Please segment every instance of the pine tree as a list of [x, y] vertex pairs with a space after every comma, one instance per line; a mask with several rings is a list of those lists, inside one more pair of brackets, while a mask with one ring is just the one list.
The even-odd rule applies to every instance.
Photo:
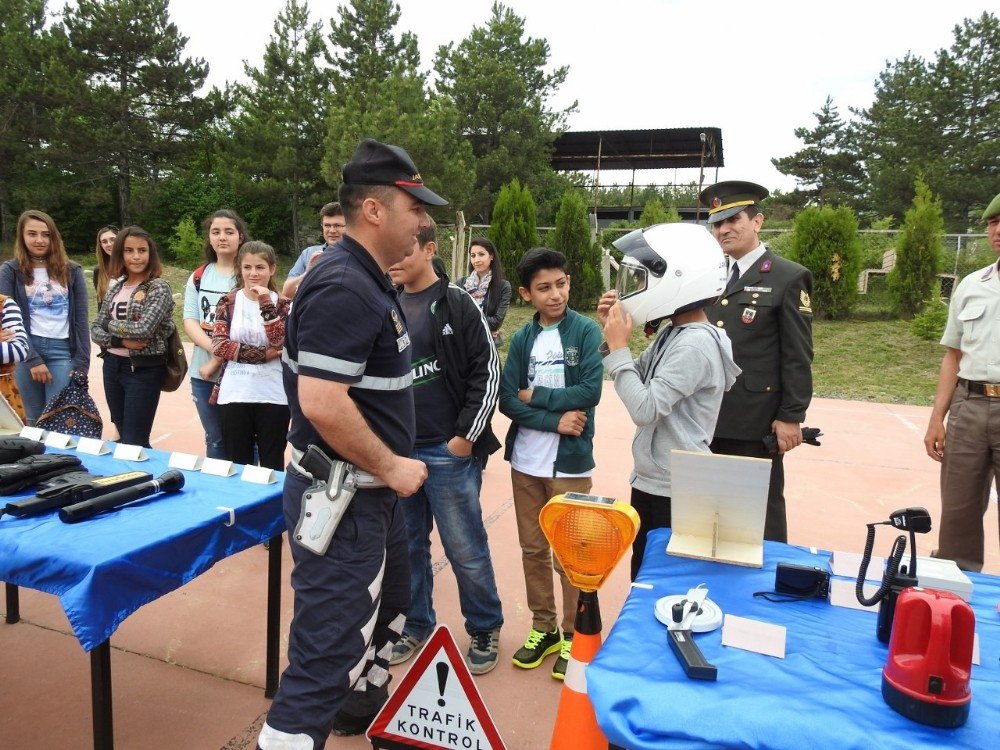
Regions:
[[469, 207], [471, 215], [486, 216], [501, 187], [512, 179], [538, 187], [551, 184], [549, 158], [554, 139], [565, 124], [568, 114], [575, 110], [576, 103], [563, 110], [551, 109], [549, 102], [566, 78], [569, 67], [563, 66], [548, 72], [550, 52], [547, 40], [524, 37], [525, 21], [508, 8], [496, 1], [484, 26], [475, 26], [463, 41], [439, 47], [434, 64], [438, 91], [453, 101], [460, 115], [460, 133], [471, 145], [476, 161], [476, 188]]
[[428, 92], [424, 75], [418, 71], [419, 57], [414, 36], [407, 31], [396, 40], [394, 29], [399, 17], [399, 5], [388, 0], [353, 0], [350, 7], [340, 6], [341, 20], [331, 22], [330, 42], [335, 46], [329, 58], [333, 66], [334, 86], [333, 99], [327, 120], [322, 173], [328, 184], [339, 185], [341, 170], [363, 138], [368, 137], [403, 147], [411, 157], [432, 190], [447, 198], [454, 207], [461, 208], [472, 189], [475, 173], [471, 146], [461, 137], [458, 113], [450, 99]]
[[77, 155], [75, 169], [92, 173], [111, 172], [116, 180], [119, 217], [123, 224], [132, 222], [132, 180], [137, 177], [155, 180], [161, 170], [172, 168], [196, 145], [192, 135], [215, 116], [208, 99], [196, 95], [206, 79], [208, 67], [204, 60], [182, 57], [187, 40], [169, 19], [168, 0], [81, 0], [66, 7], [63, 18], [76, 65], [89, 84], [72, 93], [73, 99], [66, 104], [74, 123], [66, 132], [69, 150]]
[[515, 277], [517, 264], [528, 249], [540, 245], [537, 230], [537, 211], [530, 192], [526, 186], [522, 187], [516, 178], [502, 188], [493, 209], [492, 220], [489, 231], [489, 237], [496, 245], [505, 269], [509, 269], [510, 276]]
[[843, 121], [831, 97], [827, 96], [825, 103], [819, 112], [814, 113], [818, 124], [812, 130], [802, 127], [794, 129], [795, 136], [802, 141], [805, 147], [796, 153], [786, 157], [771, 159], [772, 163], [781, 173], [795, 178], [798, 186], [797, 195], [802, 204], [859, 206], [861, 202], [864, 174], [861, 168], [855, 140], [854, 128]]
[[310, 23], [308, 5], [298, 0], [289, 0], [275, 20], [272, 35], [265, 49], [261, 68], [243, 65], [250, 84], [236, 86], [234, 93], [237, 109], [231, 120], [231, 137], [228, 142], [229, 156], [226, 166], [235, 179], [260, 197], [264, 190], [287, 206], [292, 247], [297, 251], [302, 245], [300, 235], [302, 207], [317, 208], [329, 199], [323, 192], [323, 182], [320, 171], [329, 107], [331, 74], [317, 64], [325, 50], [320, 23]]
[[933, 195], [928, 185], [922, 178], [917, 178], [914, 187], [915, 193], [911, 207], [906, 213], [896, 252], [896, 264], [888, 277], [888, 286], [897, 314], [912, 316], [921, 310], [926, 300], [931, 297], [939, 267], [939, 261], [944, 224], [940, 199]]

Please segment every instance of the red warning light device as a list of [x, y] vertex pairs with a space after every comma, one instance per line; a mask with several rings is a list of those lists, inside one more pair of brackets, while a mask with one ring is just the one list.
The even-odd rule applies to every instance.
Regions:
[[909, 586], [900, 593], [896, 602], [887, 661], [883, 670], [882, 693], [887, 704], [900, 714], [920, 723], [938, 727], [953, 728], [963, 725], [968, 717], [971, 698], [970, 680], [975, 626], [975, 616], [970, 605], [953, 593], [940, 590]]

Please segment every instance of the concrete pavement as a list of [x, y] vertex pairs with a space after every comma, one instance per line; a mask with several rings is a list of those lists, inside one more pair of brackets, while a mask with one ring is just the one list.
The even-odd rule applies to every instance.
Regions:
[[[223, 561], [190, 584], [140, 609], [123, 624], [111, 639], [116, 747], [122, 750], [234, 750], [251, 749], [270, 702], [263, 698], [266, 552], [257, 547]], [[791, 543], [861, 552], [867, 522], [886, 518], [891, 510], [911, 505], [926, 505], [935, 520], [939, 517], [938, 465], [925, 456], [921, 440], [930, 408], [815, 399], [806, 424], [823, 428], [822, 446], [797, 448], [785, 461]], [[87, 748], [91, 742], [89, 660], [73, 636], [56, 598], [36, 592], [21, 591], [21, 624], [0, 626], [0, 749]], [[482, 500], [506, 623], [501, 636], [501, 663], [493, 672], [475, 679], [509, 749], [526, 750], [547, 747], [562, 684], [550, 678], [551, 658], [539, 669], [526, 671], [513, 667], [509, 659], [530, 629], [531, 617], [525, 603], [508, 465], [495, 455], [485, 471]], [[627, 499], [633, 427], [609, 382], [598, 410], [594, 492]], [[153, 441], [155, 449], [202, 452], [203, 436], [186, 384], [161, 400]], [[439, 621], [449, 624], [463, 651], [467, 645], [454, 579], [439, 544], [435, 544], [435, 605]], [[628, 567], [623, 560], [599, 594], [606, 636], [628, 592]], [[987, 517], [987, 572], [1000, 573], [995, 501]], [[285, 544], [282, 654], [286, 646], [293, 601], [287, 582], [291, 561]], [[331, 738], [328, 747], [360, 750], [370, 745], [361, 738]], [[102, 402], [99, 360], [91, 370], [94, 398]], [[934, 546], [936, 532], [918, 538], [918, 549], [925, 554]], [[501, 437], [507, 430], [507, 419], [497, 414], [493, 427]], [[392, 668], [397, 683], [407, 665]], [[666, 642], [636, 647], [666, 648]]]

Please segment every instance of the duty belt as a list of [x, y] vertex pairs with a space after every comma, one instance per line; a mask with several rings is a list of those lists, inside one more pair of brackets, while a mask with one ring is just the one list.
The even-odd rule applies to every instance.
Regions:
[[959, 383], [965, 385], [970, 393], [981, 395], [991, 398], [1000, 398], [1000, 384], [994, 384], [968, 380], [963, 378], [958, 378]]
[[[326, 481], [330, 474], [334, 461], [320, 451], [311, 451], [307, 453], [292, 446], [291, 451], [291, 465], [300, 473], [310, 479], [322, 481]], [[347, 463], [345, 485], [352, 486], [356, 489], [372, 489], [388, 487], [387, 483], [382, 479], [351, 464]]]

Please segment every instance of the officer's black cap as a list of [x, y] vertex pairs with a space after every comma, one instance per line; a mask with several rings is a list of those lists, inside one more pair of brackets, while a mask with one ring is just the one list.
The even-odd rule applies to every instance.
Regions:
[[743, 211], [749, 206], [758, 204], [769, 195], [769, 191], [761, 185], [745, 181], [723, 181], [705, 188], [699, 195], [699, 201], [710, 210], [707, 221], [709, 225], [720, 222]]
[[407, 192], [425, 204], [440, 206], [447, 205], [448, 201], [440, 197], [425, 186], [417, 168], [405, 150], [395, 145], [384, 144], [372, 139], [365, 139], [358, 147], [351, 159], [343, 168], [343, 180], [345, 184], [395, 186]]

